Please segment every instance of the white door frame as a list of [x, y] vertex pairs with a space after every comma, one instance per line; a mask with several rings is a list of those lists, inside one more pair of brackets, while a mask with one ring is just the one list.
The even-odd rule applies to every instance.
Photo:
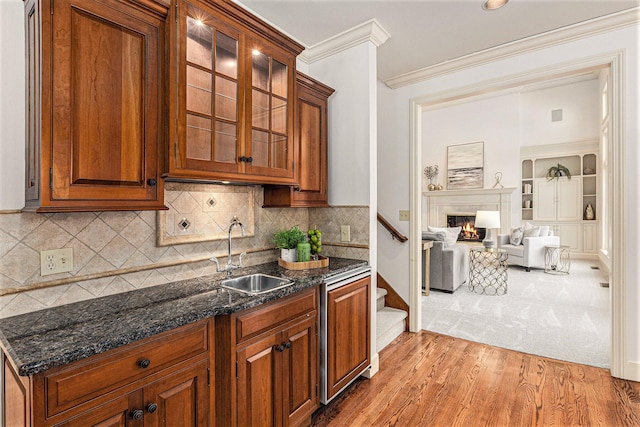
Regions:
[[613, 192], [610, 218], [613, 226], [613, 239], [610, 276], [611, 376], [638, 380], [638, 367], [626, 361], [626, 321], [627, 317], [625, 303], [626, 286], [625, 277], [625, 258], [626, 236], [623, 228], [626, 223], [626, 200], [625, 145], [623, 129], [624, 82], [624, 52], [620, 50], [607, 54], [532, 70], [528, 72], [516, 74], [430, 95], [412, 98], [410, 104], [410, 229], [409, 237], [410, 253], [410, 331], [417, 331], [422, 328], [421, 297], [421, 209], [422, 201], [421, 178], [422, 160], [421, 134], [422, 112], [428, 109], [441, 108], [445, 104], [466, 102], [471, 98], [495, 96], [496, 92], [508, 91], [523, 85], [580, 73], [597, 68], [610, 67], [611, 97], [611, 135], [612, 153], [610, 169]]

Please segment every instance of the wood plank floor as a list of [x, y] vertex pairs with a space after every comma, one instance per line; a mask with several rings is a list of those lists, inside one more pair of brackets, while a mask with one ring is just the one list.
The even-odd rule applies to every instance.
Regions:
[[458, 426], [462, 427], [479, 426], [640, 426], [640, 383], [611, 378], [608, 370], [555, 360], [490, 346], [425, 331], [413, 334], [405, 332], [380, 353], [380, 370], [371, 380], [360, 378], [340, 396], [314, 414], [312, 426]]

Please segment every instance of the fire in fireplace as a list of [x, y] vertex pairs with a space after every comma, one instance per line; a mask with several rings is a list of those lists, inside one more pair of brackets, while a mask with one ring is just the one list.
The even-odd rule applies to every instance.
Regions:
[[447, 227], [462, 227], [458, 237], [457, 241], [481, 241], [485, 238], [486, 232], [486, 228], [475, 228], [475, 215], [467, 215], [454, 214], [450, 215], [447, 215]]

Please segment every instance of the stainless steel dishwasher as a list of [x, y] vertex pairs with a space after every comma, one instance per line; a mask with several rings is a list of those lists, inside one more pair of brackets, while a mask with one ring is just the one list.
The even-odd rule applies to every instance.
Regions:
[[[364, 278], [371, 276], [371, 268], [368, 266], [363, 266], [352, 270], [334, 275], [327, 278], [321, 287], [320, 298], [320, 396], [320, 403], [326, 404], [340, 393], [338, 392], [328, 399], [328, 380], [327, 375], [328, 371], [327, 362], [328, 364], [327, 319], [327, 297], [329, 292], [336, 289]], [[363, 372], [370, 367], [370, 364], [361, 369], [354, 378], [342, 387], [340, 391], [346, 387]], [[369, 301], [370, 306], [372, 301]]]

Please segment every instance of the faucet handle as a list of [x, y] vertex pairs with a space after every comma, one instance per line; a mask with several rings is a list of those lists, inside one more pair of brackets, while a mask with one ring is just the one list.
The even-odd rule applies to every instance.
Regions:
[[209, 260], [216, 263], [216, 271], [219, 272], [220, 272], [219, 262], [217, 258], [214, 256], [212, 256]]
[[239, 257], [239, 267], [243, 267], [243, 262], [242, 264], [243, 257], [247, 255], [247, 253], [246, 252], [242, 252]]

